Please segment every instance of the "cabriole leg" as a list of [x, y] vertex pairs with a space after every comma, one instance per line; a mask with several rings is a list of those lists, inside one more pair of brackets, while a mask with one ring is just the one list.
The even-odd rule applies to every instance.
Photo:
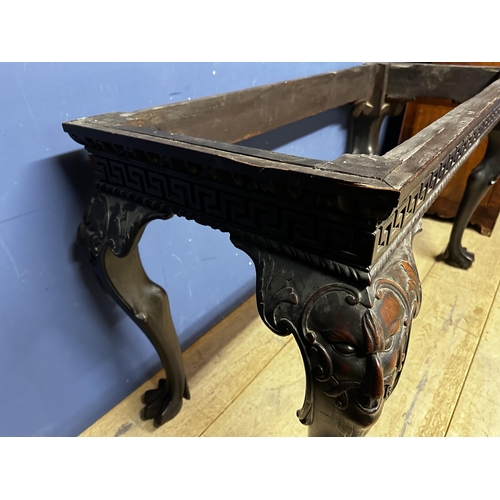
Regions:
[[277, 335], [294, 335], [303, 358], [306, 376], [306, 392], [303, 407], [298, 412], [299, 421], [309, 426], [309, 436], [364, 436], [380, 416], [384, 403], [395, 388], [404, 365], [412, 320], [418, 312], [421, 300], [421, 288], [411, 248], [411, 234], [398, 247], [371, 283], [363, 282], [354, 269], [333, 262], [331, 270], [322, 270], [276, 253], [234, 240], [235, 245], [247, 252], [255, 261], [257, 272], [257, 296], [259, 312], [265, 324]]
[[380, 133], [383, 121], [386, 116], [396, 116], [400, 114], [404, 107], [403, 103], [384, 103], [377, 111], [372, 107], [364, 103], [354, 107], [351, 116], [348, 137], [347, 151], [354, 154], [379, 155], [379, 141]]
[[354, 154], [362, 154], [377, 155], [379, 148], [379, 137], [383, 116], [367, 116], [362, 114], [351, 119], [351, 127], [349, 133], [349, 140], [350, 146], [348, 149]]
[[158, 353], [167, 378], [160, 381], [158, 389], [146, 392], [143, 399], [145, 406], [142, 412], [143, 419], [153, 419], [158, 426], [173, 418], [181, 410], [183, 398], [189, 399], [189, 392], [179, 343], [171, 317], [168, 298], [164, 290], [148, 278], [141, 263], [138, 247], [139, 242], [147, 223], [156, 218], [169, 218], [172, 214], [165, 214], [131, 202], [126, 201], [108, 194], [100, 193], [92, 201], [79, 230], [79, 241], [88, 246], [90, 258], [97, 276], [104, 288], [145, 334]]
[[479, 165], [473, 170], [469, 176], [463, 198], [462, 199], [455, 219], [447, 248], [438, 258], [455, 267], [466, 269], [470, 268], [474, 260], [474, 254], [468, 251], [462, 245], [462, 239], [464, 231], [468, 224], [473, 213], [488, 190], [497, 180], [500, 175], [500, 130], [495, 129], [488, 135], [488, 143], [487, 150], [483, 159]]

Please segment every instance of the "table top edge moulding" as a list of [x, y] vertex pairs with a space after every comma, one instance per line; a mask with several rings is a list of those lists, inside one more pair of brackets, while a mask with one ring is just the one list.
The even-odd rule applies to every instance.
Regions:
[[[482, 138], [490, 134], [500, 119], [500, 95], [499, 68], [376, 63], [325, 74], [132, 112], [116, 112], [65, 122], [62, 128], [91, 154], [97, 168], [96, 195], [80, 228], [80, 241], [87, 245], [96, 274], [114, 298], [150, 339], [158, 352], [168, 376], [161, 386], [145, 396], [144, 416], [160, 425], [176, 415], [189, 392], [164, 289], [149, 281], [141, 265], [137, 245], [146, 224], [155, 218], [168, 218], [175, 214], [229, 233], [234, 244], [248, 253], [256, 264], [258, 307], [264, 323], [278, 335], [293, 334], [301, 350], [306, 370], [306, 397], [298, 418], [310, 428], [310, 435], [364, 435], [379, 417], [384, 403], [396, 385], [404, 363], [412, 318], [417, 314], [422, 295], [411, 248], [412, 236], [418, 231], [422, 216]], [[350, 152], [328, 162], [261, 150], [238, 144], [243, 140], [333, 108], [351, 104]], [[449, 98], [461, 103], [448, 114], [384, 155], [378, 155], [378, 134], [384, 117], [400, 113], [406, 102], [420, 95]]]

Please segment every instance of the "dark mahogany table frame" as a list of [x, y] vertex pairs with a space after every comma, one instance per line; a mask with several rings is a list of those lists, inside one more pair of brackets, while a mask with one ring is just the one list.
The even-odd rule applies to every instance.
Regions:
[[[305, 400], [297, 416], [309, 429], [309, 436], [363, 436], [378, 419], [385, 401], [396, 387], [405, 360], [412, 321], [418, 312], [421, 301], [421, 287], [412, 251], [412, 237], [420, 229], [421, 217], [481, 139], [489, 134], [489, 145], [485, 159], [471, 177], [445, 258], [453, 264], [468, 268], [474, 256], [461, 247], [461, 235], [476, 204], [498, 175], [500, 140], [495, 127], [500, 118], [499, 68], [395, 64], [369, 64], [349, 69], [130, 113], [110, 113], [63, 123], [63, 129], [92, 155], [98, 171], [97, 191], [79, 229], [79, 241], [87, 246], [95, 272], [102, 285], [145, 334], [157, 350], [166, 374], [157, 389], [145, 392], [143, 417], [160, 425], [178, 415], [184, 398], [190, 398], [183, 362], [165, 291], [145, 275], [137, 245], [148, 221], [169, 218], [175, 214], [229, 233], [233, 244], [247, 253], [255, 262], [258, 310], [264, 323], [277, 335], [293, 335], [303, 356], [306, 378]], [[351, 153], [330, 161], [321, 161], [265, 151], [235, 144], [248, 138], [345, 104], [352, 104]], [[400, 113], [406, 102], [418, 96], [446, 98], [461, 103], [449, 113], [385, 155], [378, 157], [378, 136], [383, 116]]]

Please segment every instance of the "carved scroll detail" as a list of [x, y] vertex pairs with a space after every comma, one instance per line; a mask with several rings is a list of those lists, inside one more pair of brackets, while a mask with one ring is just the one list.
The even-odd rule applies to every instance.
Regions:
[[141, 263], [138, 248], [139, 241], [146, 224], [153, 219], [172, 217], [171, 213], [154, 210], [125, 199], [121, 199], [105, 193], [99, 193], [93, 200], [79, 228], [79, 242], [87, 246], [96, 276], [104, 288], [149, 339], [159, 356], [166, 374], [166, 379], [161, 379], [158, 388], [145, 393], [143, 401], [145, 405], [141, 415], [146, 419], [154, 419], [155, 425], [161, 425], [175, 416], [181, 410], [183, 398], [190, 398], [180, 347], [171, 316], [167, 294], [161, 287], [149, 279]]
[[421, 300], [421, 287], [411, 249], [411, 235], [407, 238], [370, 285], [366, 287], [353, 281], [339, 279], [298, 262], [294, 262], [266, 250], [260, 250], [243, 242], [233, 241], [255, 259], [257, 270], [258, 308], [264, 322], [274, 332], [280, 335], [293, 334], [303, 357], [306, 375], [306, 387], [304, 405], [297, 413], [301, 422], [314, 428], [321, 435], [364, 435], [379, 418], [385, 401], [397, 385], [405, 360], [412, 320], [418, 313]]
[[107, 246], [114, 254], [121, 257], [129, 252], [138, 233], [149, 221], [159, 218], [168, 219], [173, 214], [153, 210], [136, 202], [102, 193], [98, 193], [92, 200], [90, 205], [78, 230], [78, 243], [87, 245], [92, 264]]

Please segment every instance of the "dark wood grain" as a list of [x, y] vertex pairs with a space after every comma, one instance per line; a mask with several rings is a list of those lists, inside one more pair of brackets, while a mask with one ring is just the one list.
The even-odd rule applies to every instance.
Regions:
[[423, 97], [432, 97], [450, 99], [458, 102], [462, 102], [472, 97], [497, 79], [500, 72], [499, 68], [491, 67], [442, 66], [422, 64], [392, 64], [389, 69], [389, 78], [387, 88], [387, 98], [398, 100], [413, 100], [416, 96]]
[[[433, 214], [443, 218], [455, 218], [465, 192], [468, 177], [484, 156], [488, 141], [486, 137], [479, 145], [445, 188], [426, 213]], [[400, 132], [399, 143], [403, 142], [457, 106], [455, 102], [443, 99], [418, 97], [414, 100], [407, 103]], [[500, 199], [500, 183], [493, 186], [480, 202], [470, 219], [470, 224], [476, 225], [482, 234], [490, 234], [495, 224], [500, 208], [499, 204], [492, 204], [495, 200]], [[441, 65], [485, 66], [500, 67], [500, 62], [477, 62], [443, 63], [435, 63]]]
[[[111, 113], [62, 124], [65, 130], [95, 157], [97, 191], [78, 233], [97, 275], [112, 297], [144, 332], [158, 352], [168, 380], [145, 394], [143, 418], [153, 418], [159, 426], [179, 412], [183, 398], [189, 398], [184, 369], [164, 290], [147, 279], [137, 249], [146, 222], [179, 216], [230, 234], [231, 241], [250, 256], [255, 263], [258, 309], [265, 324], [278, 335], [293, 335], [302, 354], [306, 371], [306, 397], [298, 416], [303, 423], [311, 426], [311, 436], [364, 435], [379, 417], [385, 401], [396, 386], [406, 355], [412, 318], [417, 315], [421, 301], [421, 288], [412, 252], [412, 242], [424, 214], [479, 143], [500, 120], [500, 87], [496, 69], [447, 67], [399, 66], [387, 71], [388, 65], [378, 64], [131, 113]], [[467, 100], [382, 157], [374, 154], [345, 154], [333, 161], [322, 162], [230, 144], [338, 106], [351, 103], [355, 119], [363, 116], [377, 120], [390, 108], [400, 108], [399, 102], [387, 102], [391, 98], [412, 99], [418, 95]], [[500, 137], [487, 165], [496, 174]], [[487, 174], [478, 189], [487, 188], [493, 177]]]
[[[453, 146], [467, 135], [466, 133], [471, 130], [487, 116], [489, 112], [500, 103], [500, 82], [496, 81], [472, 98], [458, 106], [441, 118], [437, 120], [409, 139], [384, 155], [384, 159], [398, 163], [385, 178], [386, 183], [401, 191], [404, 198], [404, 191], [412, 189], [419, 181], [443, 159], [448, 155]], [[489, 130], [485, 130], [482, 135], [486, 135]], [[490, 129], [496, 124], [492, 123]]]
[[[321, 161], [264, 151], [227, 142], [269, 130], [284, 123], [349, 102], [357, 109], [375, 104], [375, 97], [383, 95], [387, 74], [385, 65], [369, 65], [338, 72], [199, 100], [129, 113], [110, 113], [63, 123], [64, 129], [100, 161], [102, 177], [98, 189], [129, 194], [152, 206], [163, 203], [169, 210], [173, 207], [182, 215], [231, 233], [233, 219], [221, 209], [204, 211], [198, 200], [191, 200], [193, 186], [211, 186], [211, 197], [217, 198], [219, 190], [231, 198], [232, 202], [259, 200], [271, 218], [246, 231], [248, 238], [264, 237], [268, 246], [279, 244], [283, 251], [329, 266], [328, 256], [357, 269], [356, 273], [376, 273], [439, 194], [479, 142], [500, 119], [500, 82], [495, 81], [485, 89], [383, 156], [360, 154], [345, 154], [332, 161]], [[301, 220], [300, 227], [314, 228], [315, 221], [323, 220], [327, 222], [311, 237], [275, 235], [275, 220], [285, 220], [278, 208], [298, 220], [307, 214], [308, 220]], [[237, 229], [253, 224], [254, 215], [243, 207], [247, 216]], [[468, 70], [497, 71], [487, 68], [458, 68]], [[172, 180], [177, 184], [173, 192], [168, 185]], [[182, 194], [176, 188], [182, 184]], [[335, 235], [335, 245], [329, 241]]]
[[[145, 151], [148, 156], [166, 156], [199, 165], [205, 169], [245, 176], [263, 182], [272, 182], [293, 188], [311, 189], [319, 193], [341, 193], [357, 198], [368, 203], [373, 199], [382, 204], [379, 197], [383, 191], [385, 204], [390, 207], [398, 197], [398, 192], [378, 177], [378, 168], [367, 169], [368, 166], [373, 167], [374, 161], [367, 159], [365, 155], [360, 155], [356, 164], [352, 166], [345, 160], [359, 155], [342, 155], [334, 162], [307, 161], [301, 162], [299, 157], [263, 151], [241, 146], [226, 145], [212, 141], [194, 140], [161, 132], [154, 133], [149, 130], [130, 130], [124, 127], [118, 135], [115, 129], [105, 126], [94, 117], [64, 123], [63, 128], [75, 138], [80, 136], [80, 143], [86, 143], [87, 150], [93, 154], [103, 156], [103, 149], [109, 151], [109, 158], [113, 157], [113, 150], [119, 147]], [[380, 169], [387, 174], [387, 169], [383, 158], [379, 157]], [[169, 171], [166, 167], [158, 167]]]
[[129, 125], [165, 131], [224, 142], [235, 143], [288, 124], [349, 103], [366, 99], [371, 93], [377, 65], [365, 65], [334, 72], [208, 97], [139, 111], [129, 114]]

